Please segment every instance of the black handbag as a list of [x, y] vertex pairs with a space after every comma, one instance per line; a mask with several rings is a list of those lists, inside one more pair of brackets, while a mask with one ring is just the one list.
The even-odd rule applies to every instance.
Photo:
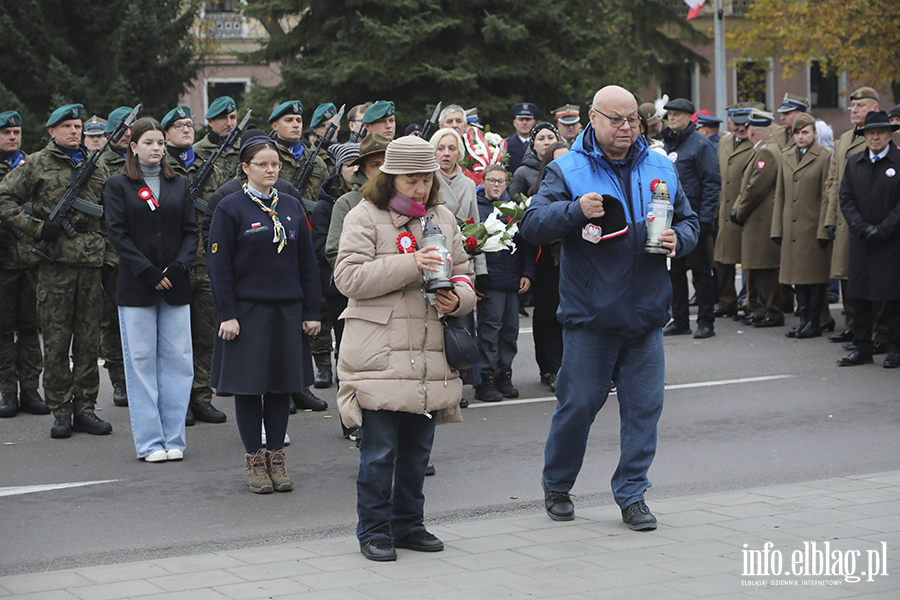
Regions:
[[460, 371], [472, 368], [480, 362], [480, 355], [475, 338], [470, 329], [467, 317], [455, 317], [445, 315], [441, 318], [444, 332], [444, 346], [446, 362], [454, 369]]

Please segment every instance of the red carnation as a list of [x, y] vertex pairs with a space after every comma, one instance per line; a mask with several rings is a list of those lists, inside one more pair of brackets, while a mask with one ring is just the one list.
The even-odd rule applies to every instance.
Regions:
[[469, 250], [473, 250], [477, 249], [478, 245], [478, 242], [475, 236], [471, 236], [467, 238], [466, 239], [466, 248]]
[[658, 179], [655, 179], [651, 182], [650, 187], [651, 192], [653, 192], [655, 191], [655, 187], [662, 181]]

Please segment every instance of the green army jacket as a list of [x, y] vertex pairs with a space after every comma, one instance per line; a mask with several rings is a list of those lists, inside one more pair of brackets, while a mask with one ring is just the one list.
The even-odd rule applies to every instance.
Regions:
[[[234, 177], [240, 164], [239, 151], [239, 147], [231, 147], [219, 157], [216, 167], [224, 177], [226, 181]], [[213, 153], [220, 147], [212, 142], [207, 135], [193, 145], [196, 156], [204, 161], [208, 160]]]

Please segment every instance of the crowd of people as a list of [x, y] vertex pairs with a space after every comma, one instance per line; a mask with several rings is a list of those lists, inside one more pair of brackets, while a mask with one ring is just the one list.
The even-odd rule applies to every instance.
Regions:
[[[461, 420], [463, 381], [474, 385], [476, 399], [491, 403], [518, 396], [511, 368], [517, 352], [520, 314], [532, 305], [535, 357], [542, 382], [557, 396], [541, 480], [548, 517], [561, 521], [575, 518], [571, 496], [592, 422], [614, 388], [622, 417], [621, 459], [611, 484], [625, 524], [638, 531], [657, 527], [644, 499], [665, 387], [663, 337], [690, 334], [699, 340], [714, 337], [717, 317], [758, 327], [784, 327], [786, 311], [801, 317], [787, 337], [809, 339], [836, 329], [828, 307], [829, 284], [839, 280], [846, 327], [828, 338], [849, 346], [841, 367], [872, 363], [874, 353], [887, 352], [883, 367], [900, 367], [900, 288], [895, 277], [900, 259], [900, 106], [882, 112], [876, 91], [865, 86], [849, 95], [852, 128], [831, 145], [831, 127], [811, 117], [809, 100], [786, 93], [776, 119], [760, 105], [742, 102], [728, 109], [728, 132], [720, 136], [720, 121], [685, 98], [640, 104], [628, 90], [608, 85], [593, 97], [584, 129], [579, 106], [566, 103], [543, 122], [537, 105], [522, 101], [511, 108], [515, 134], [505, 139], [483, 133], [476, 110], [448, 105], [433, 124], [410, 124], [399, 137], [392, 101], [355, 105], [346, 114], [351, 141], [327, 138], [326, 131], [340, 128], [341, 112], [331, 102], [318, 106], [306, 131], [301, 101], [291, 99], [274, 107], [265, 130], [251, 123], [236, 140], [237, 104], [229, 97], [216, 98], [205, 115], [210, 133], [195, 141], [196, 118], [189, 106], [176, 106], [158, 121], [144, 115], [113, 136], [133, 110], [120, 106], [105, 119], [87, 117], [81, 104], [60, 106], [47, 120], [48, 145], [27, 156], [21, 149], [22, 121], [17, 111], [0, 112], [0, 417], [52, 413], [51, 438], [110, 434], [112, 426], [95, 415], [101, 357], [113, 387], [115, 406], [128, 406], [137, 457], [150, 464], [184, 459], [187, 428], [197, 420], [222, 424], [227, 416], [212, 405], [213, 395], [233, 396], [250, 491], [291, 491], [284, 450], [289, 413], [327, 409], [310, 389], [337, 385], [343, 435], [359, 443], [358, 536], [362, 553], [372, 561], [396, 560], [396, 548], [438, 552], [444, 545], [424, 528], [424, 486], [436, 424]], [[459, 223], [510, 222], [493, 204], [521, 199], [529, 206], [518, 224], [515, 249], [469, 253]], [[477, 341], [480, 364], [461, 373], [444, 356], [444, 317], [466, 317]], [[97, 166], [63, 221], [52, 214], [80, 166], [105, 145]], [[670, 203], [672, 221], [648, 238], [649, 202], [662, 197]], [[443, 235], [447, 248], [422, 244], [427, 233]], [[38, 243], [51, 249], [49, 261], [31, 250]], [[697, 305], [697, 329], [691, 331], [689, 305]]]

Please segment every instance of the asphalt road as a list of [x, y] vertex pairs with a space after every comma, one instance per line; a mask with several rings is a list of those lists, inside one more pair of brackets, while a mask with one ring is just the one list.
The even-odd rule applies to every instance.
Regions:
[[[0, 575], [103, 564], [349, 534], [355, 526], [355, 476], [359, 461], [355, 445], [341, 436], [333, 388], [318, 391], [330, 403], [327, 413], [297, 413], [289, 425], [288, 469], [297, 488], [292, 493], [258, 496], [247, 491], [242, 450], [228, 397], [214, 400], [230, 417], [224, 425], [199, 424], [188, 429], [186, 459], [179, 463], [147, 464], [136, 460], [127, 409], [114, 407], [105, 370], [101, 369], [100, 415], [114, 425], [113, 434], [101, 438], [79, 433], [67, 441], [48, 437], [53, 418], [24, 415], [0, 421]], [[659, 432], [658, 454], [649, 475], [654, 486], [646, 495], [651, 508], [653, 499], [896, 469], [900, 463], [900, 370], [884, 370], [879, 364], [839, 369], [833, 361], [847, 353], [824, 338], [798, 341], [783, 337], [786, 328], [760, 330], [719, 319], [716, 337], [699, 343], [687, 335], [666, 339], [668, 392]], [[522, 319], [521, 348], [514, 367], [514, 382], [522, 393], [519, 400], [489, 405], [474, 401], [471, 386], [463, 391], [473, 404], [463, 412], [465, 423], [439, 427], [432, 457], [438, 474], [426, 480], [426, 518], [432, 523], [539, 510], [542, 496], [539, 481], [544, 442], [555, 403], [540, 381], [534, 361], [529, 319]], [[573, 493], [577, 506], [612, 505], [609, 481], [618, 459], [618, 414], [613, 395], [594, 423], [584, 467]], [[33, 488], [87, 482], [94, 483], [72, 487]]]

